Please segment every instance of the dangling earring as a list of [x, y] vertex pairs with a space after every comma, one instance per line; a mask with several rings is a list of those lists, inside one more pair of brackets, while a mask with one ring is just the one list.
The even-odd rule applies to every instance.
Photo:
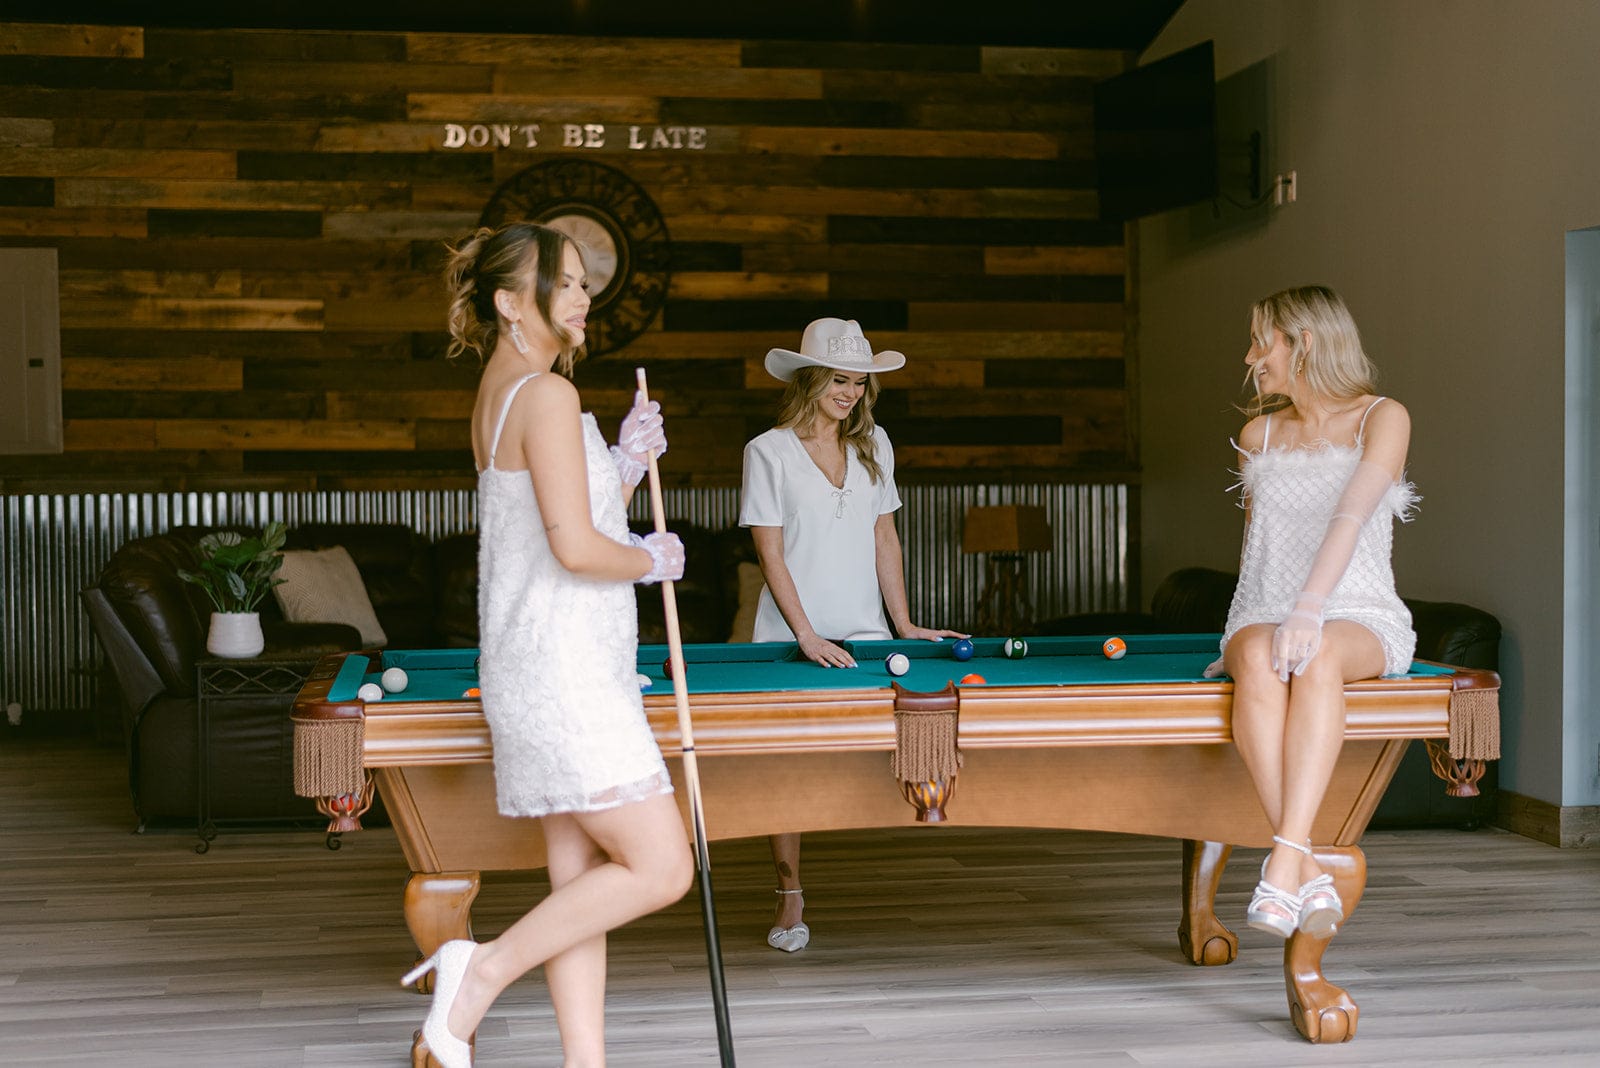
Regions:
[[1294, 373], [1297, 376], [1302, 375], [1304, 368], [1305, 358], [1302, 354], [1296, 361]]
[[509, 335], [512, 342], [520, 354], [526, 354], [530, 351], [530, 347], [523, 335], [518, 321], [512, 321], [510, 325]]

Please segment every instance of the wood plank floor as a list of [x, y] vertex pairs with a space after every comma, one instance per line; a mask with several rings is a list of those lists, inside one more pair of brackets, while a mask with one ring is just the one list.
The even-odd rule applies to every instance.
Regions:
[[[717, 844], [712, 856], [739, 1063], [746, 1068], [947, 1065], [1593, 1065], [1600, 1057], [1600, 850], [1558, 850], [1499, 830], [1376, 832], [1365, 841], [1372, 878], [1360, 911], [1328, 950], [1326, 974], [1350, 990], [1362, 1009], [1357, 1039], [1335, 1048], [1306, 1045], [1286, 1022], [1280, 944], [1243, 926], [1242, 913], [1260, 853], [1241, 850], [1229, 868], [1218, 911], [1241, 934], [1241, 959], [1222, 969], [1189, 966], [1176, 951], [1178, 848], [1172, 841], [1084, 833], [922, 829], [810, 836], [804, 854], [813, 947], [792, 957], [765, 948], [773, 885], [764, 841]], [[0, 735], [0, 1064], [32, 1066], [402, 1066], [426, 1002], [395, 982], [414, 956], [401, 914], [402, 857], [391, 831], [362, 832], [331, 853], [314, 833], [226, 834], [202, 857], [185, 831], [134, 836], [121, 752], [82, 742]], [[611, 1065], [631, 1068], [718, 1063], [696, 896], [613, 935], [608, 1021]], [[537, 973], [504, 995], [480, 1031], [480, 1065], [559, 1066], [552, 1013]], [[480, 935], [499, 931], [544, 892], [540, 876], [490, 875], [475, 914]]]

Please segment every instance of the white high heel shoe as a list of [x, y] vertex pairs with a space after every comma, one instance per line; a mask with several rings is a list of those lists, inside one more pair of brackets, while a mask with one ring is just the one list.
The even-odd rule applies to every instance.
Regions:
[[[1263, 860], [1262, 873], [1247, 910], [1247, 924], [1253, 928], [1287, 939], [1293, 934], [1300, 920], [1302, 908], [1301, 895], [1266, 882], [1265, 873], [1269, 857]], [[1309, 849], [1274, 834], [1273, 841], [1309, 855]]]
[[408, 987], [432, 970], [435, 974], [433, 995], [429, 1012], [420, 1031], [421, 1041], [413, 1043], [413, 1066], [425, 1065], [429, 1054], [444, 1068], [472, 1068], [472, 1050], [469, 1042], [456, 1037], [448, 1028], [448, 1017], [477, 943], [463, 938], [446, 942], [431, 956], [405, 975], [400, 982]]
[[[767, 936], [767, 943], [773, 948], [790, 953], [797, 952], [805, 948], [809, 944], [810, 932], [808, 925], [803, 920], [788, 928], [776, 926], [772, 927]], [[802, 888], [786, 889], [780, 888], [775, 891], [778, 895], [795, 895], [803, 893]]]
[[[1331, 938], [1344, 916], [1342, 901], [1335, 887], [1333, 877], [1324, 872], [1299, 887], [1298, 893], [1302, 901], [1298, 922], [1299, 929], [1308, 935], [1319, 940]], [[1305, 853], [1311, 854], [1309, 839]]]

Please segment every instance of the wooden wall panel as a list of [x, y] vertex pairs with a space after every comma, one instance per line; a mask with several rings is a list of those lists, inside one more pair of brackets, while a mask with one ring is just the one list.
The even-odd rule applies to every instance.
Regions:
[[[467, 431], [477, 373], [473, 362], [444, 360], [443, 246], [470, 231], [498, 187], [535, 163], [586, 157], [626, 172], [661, 208], [670, 236], [671, 284], [662, 314], [626, 349], [581, 364], [576, 378], [608, 433], [631, 401], [631, 367], [644, 363], [673, 423], [666, 478], [683, 484], [736, 484], [744, 441], [770, 424], [781, 388], [761, 368], [768, 348], [796, 346], [805, 323], [821, 314], [858, 318], [877, 346], [907, 352], [908, 368], [886, 379], [878, 415], [896, 441], [902, 480], [1137, 479], [1138, 459], [1130, 398], [1133, 316], [1124, 296], [1132, 263], [1123, 228], [1097, 221], [1091, 89], [1130, 61], [1122, 51], [873, 44], [61, 26], [0, 23], [0, 244], [59, 250], [66, 454], [0, 458], [0, 492], [63, 485], [362, 487], [460, 484], [472, 470]], [[539, 144], [444, 148], [446, 123], [540, 124]], [[699, 149], [629, 149], [626, 125], [703, 128]], [[563, 123], [605, 124], [604, 148], [566, 146]]]

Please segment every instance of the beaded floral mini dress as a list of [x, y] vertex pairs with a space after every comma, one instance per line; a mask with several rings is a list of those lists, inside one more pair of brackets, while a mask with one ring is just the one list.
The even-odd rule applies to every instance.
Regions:
[[[536, 817], [554, 813], [599, 811], [671, 791], [671, 782], [643, 710], [637, 678], [637, 614], [633, 583], [580, 577], [569, 572], [553, 555], [528, 472], [495, 469], [495, 454], [511, 403], [531, 374], [513, 385], [496, 424], [486, 468], [479, 472], [480, 684], [483, 708], [492, 736], [498, 810], [506, 816]], [[628, 530], [619, 477], [592, 414], [581, 415], [592, 523], [598, 533], [627, 545]]]
[[[1354, 445], [1342, 446], [1324, 442], [1310, 447], [1270, 448], [1271, 418], [1267, 417], [1262, 449], [1246, 455], [1240, 474], [1241, 506], [1250, 510], [1239, 577], [1226, 622], [1222, 646], [1240, 629], [1251, 624], [1279, 624], [1287, 617], [1305, 583], [1341, 495], [1363, 453], [1365, 420], [1381, 398], [1365, 412]], [[1411, 482], [1392, 483], [1378, 507], [1361, 529], [1351, 562], [1324, 605], [1324, 620], [1349, 620], [1367, 627], [1378, 638], [1385, 655], [1385, 674], [1403, 674], [1410, 668], [1416, 640], [1409, 611], [1396, 592], [1391, 560], [1394, 519], [1407, 520], [1418, 498]]]

